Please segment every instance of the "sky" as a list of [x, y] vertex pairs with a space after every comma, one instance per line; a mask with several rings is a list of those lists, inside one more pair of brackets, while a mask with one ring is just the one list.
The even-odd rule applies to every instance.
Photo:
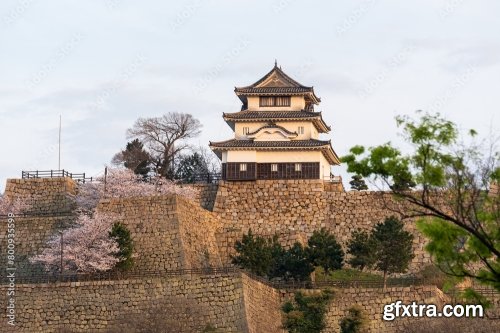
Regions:
[[[232, 131], [222, 118], [222, 113], [239, 111], [241, 104], [233, 91], [235, 86], [245, 86], [257, 81], [273, 67], [275, 59], [285, 72], [304, 85], [313, 86], [323, 102], [316, 108], [333, 130], [321, 139], [330, 139], [338, 155], [342, 156], [354, 145], [377, 145], [385, 142], [402, 143], [393, 118], [397, 115], [414, 115], [416, 110], [441, 113], [464, 129], [473, 128], [485, 136], [499, 132], [500, 49], [499, 22], [500, 2], [483, 0], [354, 1], [242, 0], [183, 0], [173, 1], [89, 0], [85, 1], [67, 0], [40, 1], [32, 0], [2, 0], [0, 7], [0, 193], [4, 190], [6, 178], [19, 178], [22, 170], [49, 170], [58, 168], [58, 137], [59, 115], [62, 119], [61, 167], [74, 173], [100, 174], [111, 159], [127, 142], [125, 133], [138, 117], [154, 117], [170, 112], [191, 113], [203, 123], [202, 134], [191, 143], [207, 147], [209, 141], [221, 141], [232, 137]], [[345, 167], [339, 166], [332, 170], [348, 181]]]

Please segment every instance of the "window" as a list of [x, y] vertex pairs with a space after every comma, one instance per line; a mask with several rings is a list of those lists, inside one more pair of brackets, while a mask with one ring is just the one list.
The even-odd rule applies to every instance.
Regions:
[[304, 134], [304, 127], [303, 126], [299, 126], [298, 129], [298, 134]]
[[291, 96], [260, 96], [259, 105], [262, 107], [287, 107], [291, 105]]
[[243, 127], [243, 135], [247, 135], [250, 131], [249, 132], [249, 127]]
[[247, 171], [247, 164], [245, 163], [241, 163], [240, 166], [240, 172]]
[[271, 171], [273, 172], [277, 172], [278, 170], [278, 164], [271, 164]]
[[301, 170], [301, 164], [299, 163], [295, 163], [295, 170], [296, 172], [300, 172]]

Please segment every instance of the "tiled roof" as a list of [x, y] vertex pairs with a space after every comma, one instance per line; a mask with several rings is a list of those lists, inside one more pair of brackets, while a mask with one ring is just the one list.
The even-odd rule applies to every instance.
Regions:
[[256, 94], [260, 95], [269, 94], [297, 94], [309, 92], [313, 92], [313, 88], [309, 87], [253, 87], [246, 87], [242, 88], [235, 88], [236, 92], [245, 94], [250, 95]]
[[321, 117], [321, 112], [310, 112], [301, 110], [303, 111], [243, 111], [232, 113], [223, 113], [223, 117], [226, 119], [280, 119], [293, 118], [291, 119], [300, 118], [312, 118]]
[[240, 87], [235, 87], [235, 93], [237, 94], [244, 104], [247, 104], [247, 95], [292, 95], [297, 94], [306, 95], [307, 97], [312, 103], [317, 104], [321, 101], [320, 98], [315, 95], [313, 87], [305, 86], [296, 81], [289, 76], [279, 67], [275, 64], [271, 71], [269, 72], [256, 82], [248, 86]]
[[244, 140], [240, 140], [232, 139], [227, 141], [217, 142], [210, 142], [210, 146], [214, 148], [295, 148], [316, 147], [320, 147], [330, 145], [330, 141], [314, 140], [316, 139], [304, 140], [278, 141], [264, 141]]

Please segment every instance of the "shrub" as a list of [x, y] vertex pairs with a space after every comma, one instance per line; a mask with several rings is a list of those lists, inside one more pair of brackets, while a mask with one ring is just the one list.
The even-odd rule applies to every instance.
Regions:
[[366, 327], [368, 323], [368, 320], [362, 308], [356, 305], [348, 309], [348, 315], [341, 319], [340, 323], [341, 333], [358, 333], [365, 332]]
[[118, 222], [114, 223], [110, 232], [109, 233], [109, 237], [113, 239], [117, 242], [119, 250], [113, 254], [119, 259], [115, 267], [122, 270], [127, 270], [131, 268], [134, 264], [133, 253], [134, 247], [130, 232], [126, 226], [121, 223]]
[[328, 290], [319, 292], [319, 294], [305, 295], [301, 292], [295, 292], [294, 301], [289, 301], [283, 304], [282, 309], [284, 313], [283, 322], [283, 326], [289, 333], [318, 333], [325, 328], [325, 315], [329, 302], [332, 297], [332, 293]]

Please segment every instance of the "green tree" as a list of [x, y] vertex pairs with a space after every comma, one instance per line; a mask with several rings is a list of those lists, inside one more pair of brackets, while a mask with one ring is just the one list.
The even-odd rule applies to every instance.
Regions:
[[232, 256], [232, 263], [250, 271], [254, 274], [261, 276], [268, 276], [273, 275], [272, 271], [275, 270], [275, 262], [277, 257], [280, 257], [283, 250], [276, 235], [269, 239], [259, 236], [254, 236], [251, 229], [250, 229], [247, 234], [244, 234], [241, 241], [236, 241], [234, 247], [238, 255]]
[[289, 333], [319, 333], [326, 327], [325, 320], [325, 314], [327, 310], [327, 307], [332, 297], [332, 293], [328, 289], [317, 294], [305, 295], [301, 292], [297, 292], [295, 293], [293, 302], [289, 301], [283, 304], [282, 309], [284, 313], [283, 320], [283, 326]]
[[289, 250], [279, 252], [275, 251], [276, 255], [274, 257], [273, 269], [270, 278], [279, 277], [285, 280], [306, 281], [310, 279], [310, 274], [314, 271], [314, 267], [310, 261], [306, 250], [300, 243], [296, 242]]
[[351, 178], [353, 179], [348, 183], [351, 185], [351, 189], [358, 191], [365, 190], [369, 189], [361, 175], [353, 175]]
[[323, 268], [326, 274], [331, 270], [337, 270], [342, 268], [343, 266], [344, 253], [340, 245], [336, 240], [334, 235], [327, 231], [325, 227], [320, 230], [313, 231], [313, 234], [308, 241], [307, 253], [310, 261], [314, 266]]
[[347, 253], [351, 255], [351, 258], [347, 262], [353, 267], [359, 269], [363, 271], [364, 268], [368, 268], [372, 267], [375, 261], [374, 250], [375, 245], [368, 232], [359, 230], [355, 230], [352, 234], [349, 242], [347, 245]]
[[134, 266], [134, 261], [133, 256], [134, 246], [133, 241], [131, 237], [130, 232], [126, 226], [118, 222], [113, 224], [112, 229], [109, 233], [109, 237], [116, 239], [120, 251], [115, 255], [121, 260], [117, 263], [116, 268], [124, 270], [127, 270]]
[[143, 144], [137, 138], [132, 141], [128, 142], [125, 149], [115, 155], [112, 160], [112, 163], [116, 165], [122, 165], [127, 168], [131, 170], [136, 174], [144, 176], [148, 175], [151, 170], [151, 157], [149, 153], [145, 150]]
[[193, 155], [184, 156], [181, 158], [176, 170], [176, 174], [175, 178], [182, 180], [187, 183], [194, 183], [196, 179], [194, 178], [198, 175], [207, 175], [209, 172], [208, 167], [201, 155], [196, 152]]
[[403, 136], [412, 148], [408, 154], [403, 154], [401, 150], [388, 143], [367, 149], [361, 146], [351, 147], [350, 154], [341, 158], [347, 165], [349, 172], [379, 180], [388, 187], [398, 200], [404, 204], [393, 208], [405, 218], [412, 217], [420, 218], [419, 227], [430, 240], [427, 250], [432, 256], [435, 263], [446, 273], [459, 279], [469, 277], [500, 290], [500, 198], [498, 192], [490, 191], [500, 180], [500, 155], [495, 142], [486, 145], [484, 140], [475, 140], [476, 132], [471, 129], [466, 136], [461, 134], [454, 123], [445, 119], [438, 114], [434, 115], [419, 113], [420, 117], [416, 120], [409, 117], [396, 117], [397, 123], [402, 130]]
[[353, 306], [348, 309], [348, 315], [341, 319], [340, 323], [341, 333], [360, 333], [365, 331], [368, 321], [368, 319], [362, 308], [358, 306]]
[[378, 223], [373, 229], [371, 237], [375, 246], [374, 250], [375, 262], [375, 267], [384, 273], [384, 289], [386, 288], [387, 274], [398, 273], [402, 273], [406, 271], [410, 262], [414, 257], [412, 246], [413, 239], [413, 235], [403, 229], [404, 224], [395, 217], [389, 217], [382, 223]]

